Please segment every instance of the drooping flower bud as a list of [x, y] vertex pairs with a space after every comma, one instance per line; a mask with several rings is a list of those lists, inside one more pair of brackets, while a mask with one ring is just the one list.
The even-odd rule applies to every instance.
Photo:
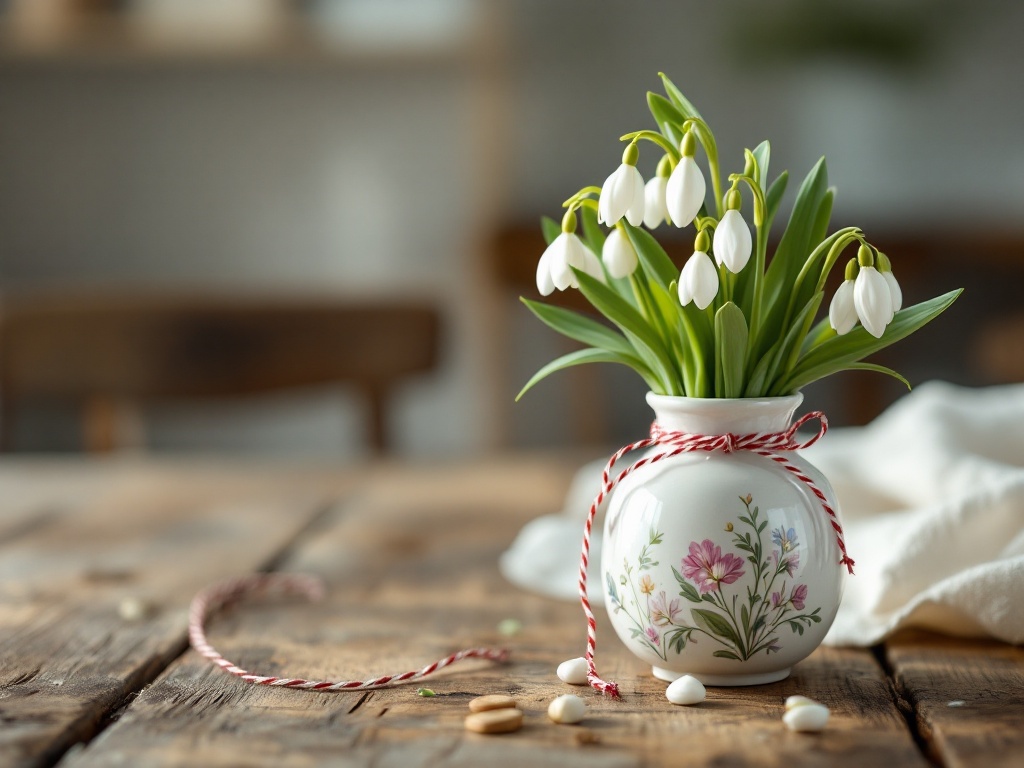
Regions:
[[678, 294], [681, 305], [685, 306], [692, 301], [699, 309], [703, 310], [711, 304], [717, 294], [719, 287], [719, 279], [718, 272], [706, 251], [709, 246], [708, 238], [703, 229], [698, 235], [695, 242], [695, 250], [682, 269], [678, 285]]
[[720, 264], [724, 264], [729, 271], [735, 274], [740, 272], [748, 262], [752, 251], [752, 240], [749, 228], [739, 212], [740, 198], [738, 190], [730, 190], [726, 198], [726, 205], [728, 209], [717, 226], [714, 236], [713, 247], [716, 261]]
[[874, 265], [874, 257], [869, 246], [862, 245], [858, 252], [858, 263], [860, 268], [855, 281], [854, 290], [854, 303], [858, 317], [866, 330], [876, 338], [881, 338], [887, 325], [893, 316], [891, 295], [886, 281]]
[[602, 260], [609, 275], [613, 278], [624, 278], [632, 275], [638, 265], [638, 256], [632, 244], [626, 235], [619, 227], [615, 227], [606, 238], [602, 251]]
[[691, 130], [685, 135], [681, 145], [682, 157], [670, 175], [666, 189], [666, 200], [669, 217], [677, 227], [684, 227], [691, 223], [697, 215], [704, 201], [706, 192], [706, 183], [702, 173], [693, 156], [695, 141]]
[[598, 221], [608, 226], [614, 226], [624, 215], [632, 226], [639, 226], [643, 221], [644, 216], [645, 194], [644, 181], [636, 166], [639, 153], [635, 142], [631, 142], [624, 151], [621, 165], [606, 179], [600, 193], [598, 212]]

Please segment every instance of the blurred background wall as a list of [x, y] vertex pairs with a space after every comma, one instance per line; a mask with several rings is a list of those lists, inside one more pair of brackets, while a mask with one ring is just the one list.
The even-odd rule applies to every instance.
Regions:
[[[585, 184], [599, 184], [619, 161], [621, 133], [651, 125], [643, 94], [659, 88], [657, 72], [667, 72], [713, 124], [725, 164], [740, 167], [743, 148], [771, 139], [773, 172], [788, 168], [796, 181], [824, 154], [838, 194], [832, 225], [857, 224], [891, 255], [910, 303], [961, 285], [969, 289], [947, 317], [889, 360], [916, 382], [935, 377], [979, 385], [1001, 378], [976, 363], [977, 334], [999, 313], [1018, 313], [1024, 204], [1024, 85], [1024, 6], [993, 0], [729, 3], [550, 0], [204, 0], [0, 0], [0, 293], [59, 287], [138, 286], [340, 297], [399, 296], [432, 300], [441, 308], [445, 333], [439, 369], [401, 388], [391, 428], [398, 451], [408, 455], [462, 455], [492, 448], [559, 445], [577, 439], [611, 443], [642, 433], [649, 419], [641, 385], [615, 369], [574, 372], [544, 383], [515, 406], [511, 399], [535, 368], [568, 348], [516, 303], [520, 286], [501, 281], [500, 259], [521, 258], [531, 274], [540, 250], [495, 254], [498, 233], [534, 230], [540, 214], [558, 216], [561, 201]], [[360, 454], [358, 403], [341, 387], [215, 404], [165, 404], [146, 409], [147, 442], [154, 450], [198, 450], [346, 456]], [[19, 419], [14, 446], [24, 450], [74, 450], [77, 440], [72, 409], [36, 406]], [[899, 385], [851, 374], [845, 383], [810, 387], [807, 398], [851, 424], [865, 411], [848, 405], [864, 391], [881, 405], [899, 394]], [[900, 243], [917, 254], [901, 275]]]

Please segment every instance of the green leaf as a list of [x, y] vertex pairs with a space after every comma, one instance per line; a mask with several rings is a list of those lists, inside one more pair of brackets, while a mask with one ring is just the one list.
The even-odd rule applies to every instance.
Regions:
[[824, 294], [818, 291], [812, 297], [797, 316], [791, 323], [782, 343], [778, 346], [775, 357], [769, 369], [764, 391], [753, 396], [770, 396], [773, 392], [773, 385], [788, 377], [789, 371], [793, 368], [800, 353], [801, 343], [821, 304]]
[[625, 337], [596, 320], [575, 311], [560, 307], [546, 304], [521, 297], [522, 303], [548, 327], [572, 339], [594, 347], [636, 358], [636, 353]]
[[766, 183], [770, 158], [771, 149], [769, 141], [765, 140], [760, 143], [752, 152], [757, 165], [757, 171], [755, 180], [764, 192], [767, 192]]
[[677, 126], [681, 126], [686, 118], [674, 104], [664, 97], [659, 94], [652, 92], [647, 92], [648, 107], [658, 126], [662, 128], [666, 124]]
[[749, 637], [749, 611], [747, 605], [741, 605], [741, 620], [744, 631]]
[[716, 636], [728, 639], [738, 647], [740, 644], [739, 639], [730, 623], [717, 612], [704, 609], [697, 609], [695, 608], [690, 610], [698, 625], [703, 629]]
[[702, 601], [701, 597], [694, 586], [677, 571], [673, 565], [672, 571], [680, 587], [680, 595], [692, 602], [698, 603]]
[[825, 193], [820, 202], [813, 222], [808, 240], [808, 245], [819, 243], [826, 237], [833, 207], [835, 192], [835, 188], [829, 188]]
[[748, 331], [743, 312], [731, 301], [725, 303], [715, 315], [716, 359], [716, 371], [721, 373], [720, 381], [716, 379], [716, 396], [730, 398], [742, 397], [744, 381], [745, 357], [748, 339]]
[[671, 260], [658, 241], [647, 231], [633, 226], [627, 222], [624, 222], [626, 233], [631, 243], [636, 251], [645, 274], [653, 278], [667, 291], [671, 283], [679, 278], [680, 271]]
[[603, 283], [587, 274], [578, 270], [574, 270], [581, 292], [597, 310], [621, 329], [632, 342], [635, 349], [649, 366], [657, 381], [657, 386], [652, 390], [659, 394], [679, 394], [677, 383], [679, 376], [674, 372], [671, 360], [663, 342], [643, 316], [636, 309]]
[[561, 232], [561, 225], [549, 217], [543, 216], [541, 219], [541, 228], [546, 244], [550, 245], [550, 244]]
[[674, 104], [685, 117], [692, 117], [703, 118], [698, 111], [664, 73], [659, 73], [663, 83], [666, 93]]
[[771, 226], [787, 187], [789, 178], [788, 171], [783, 171], [775, 180], [768, 189], [766, 193], [766, 200], [767, 216], [764, 226], [766, 230], [770, 230]]
[[963, 290], [958, 289], [898, 312], [881, 337], [876, 339], [859, 325], [843, 336], [836, 335], [834, 331], [822, 341], [801, 356], [789, 377], [779, 391], [787, 393], [793, 392], [825, 376], [847, 369], [864, 358], [908, 336], [935, 318], [951, 305]]
[[631, 368], [644, 378], [649, 387], [653, 387], [658, 383], [652, 376], [649, 370], [637, 366], [636, 361], [620, 354], [600, 349], [589, 348], [572, 352], [562, 356], [544, 366], [529, 380], [516, 397], [516, 402], [538, 382], [555, 372], [571, 367], [584, 364], [601, 362], [622, 364]]
[[606, 236], [603, 230], [597, 220], [597, 213], [587, 205], [579, 209], [582, 222], [583, 234], [583, 240], [591, 249], [595, 254], [601, 255]]
[[724, 650], [715, 650], [712, 655], [716, 657], [736, 660], [738, 661], [742, 659], [734, 653], [730, 651]]

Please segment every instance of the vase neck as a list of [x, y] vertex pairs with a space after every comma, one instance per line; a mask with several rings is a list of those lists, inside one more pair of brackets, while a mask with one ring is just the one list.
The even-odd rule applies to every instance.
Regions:
[[648, 392], [647, 401], [655, 412], [657, 422], [663, 429], [701, 435], [769, 433], [785, 431], [791, 424], [794, 412], [804, 398], [800, 393], [784, 397], [752, 398], [695, 398], [657, 395]]

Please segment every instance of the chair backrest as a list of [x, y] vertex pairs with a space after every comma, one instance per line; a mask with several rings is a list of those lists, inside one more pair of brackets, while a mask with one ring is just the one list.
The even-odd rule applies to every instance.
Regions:
[[343, 382], [362, 392], [369, 406], [368, 441], [376, 452], [387, 450], [385, 410], [388, 393], [401, 379], [435, 369], [438, 360], [440, 325], [438, 309], [423, 302], [354, 302], [350, 299], [199, 296], [105, 292], [87, 295], [18, 296], [0, 302], [0, 396], [4, 408], [3, 429], [5, 443], [10, 437], [10, 421], [17, 403], [29, 399], [71, 400], [86, 405], [87, 448], [108, 449], [117, 439], [103, 437], [104, 427], [87, 426], [116, 404], [247, 395]]

